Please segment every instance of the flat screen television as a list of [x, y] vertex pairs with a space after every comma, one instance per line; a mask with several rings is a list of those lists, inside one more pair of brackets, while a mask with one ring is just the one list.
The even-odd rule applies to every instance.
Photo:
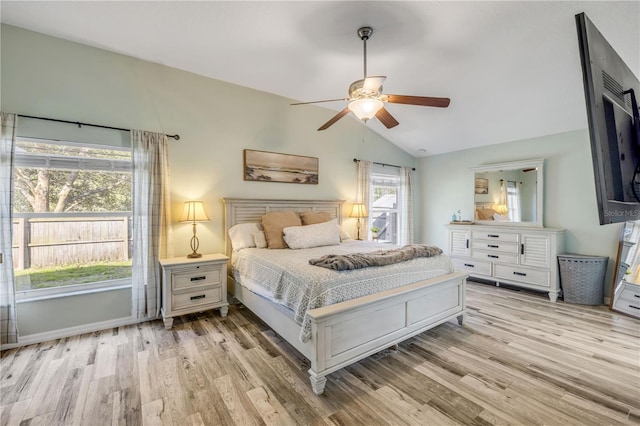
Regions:
[[636, 97], [640, 95], [640, 80], [629, 68], [585, 14], [576, 15], [576, 21], [582, 68], [594, 173], [600, 225], [640, 219], [640, 121]]

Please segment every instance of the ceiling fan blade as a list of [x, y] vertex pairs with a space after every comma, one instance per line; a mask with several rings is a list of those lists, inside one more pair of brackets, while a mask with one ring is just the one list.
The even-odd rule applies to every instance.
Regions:
[[425, 106], [440, 107], [444, 108], [449, 106], [450, 100], [449, 98], [429, 97], [416, 96], [396, 95], [387, 95], [387, 101], [391, 103]]
[[350, 112], [349, 108], [347, 107], [333, 117], [326, 123], [317, 130], [320, 131], [325, 130], [328, 128], [344, 116]]
[[289, 104], [292, 105], [302, 105], [311, 104], [328, 102], [345, 101], [349, 100], [349, 98], [338, 98], [340, 99], [322, 100], [318, 101], [302, 102]]
[[394, 127], [398, 125], [400, 123], [383, 107], [376, 113], [376, 117], [385, 127], [389, 129]]
[[363, 84], [363, 92], [377, 92], [382, 85], [385, 80], [386, 80], [386, 76], [372, 76], [370, 77], [366, 77]]

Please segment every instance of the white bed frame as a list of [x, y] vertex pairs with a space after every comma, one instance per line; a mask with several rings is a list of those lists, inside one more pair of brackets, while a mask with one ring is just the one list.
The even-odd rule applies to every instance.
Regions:
[[[308, 311], [312, 326], [312, 337], [306, 344], [299, 340], [301, 326], [270, 302], [248, 290], [235, 281], [231, 273], [228, 277], [228, 291], [307, 358], [312, 362], [309, 371], [311, 384], [315, 395], [323, 394], [327, 375], [333, 372], [454, 318], [462, 325], [465, 308], [465, 297], [466, 273], [455, 272], [435, 278], [410, 284], [402, 287]], [[224, 198], [225, 210], [225, 239], [227, 256], [233, 255], [227, 229], [238, 223], [260, 222], [261, 216], [268, 212], [285, 210], [299, 212], [305, 211], [328, 212], [341, 223], [343, 200], [288, 200]]]

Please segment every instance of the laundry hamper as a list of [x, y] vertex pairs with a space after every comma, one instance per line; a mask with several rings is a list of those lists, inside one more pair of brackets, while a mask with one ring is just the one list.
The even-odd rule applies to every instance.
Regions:
[[607, 267], [608, 257], [592, 256], [576, 254], [566, 254], [562, 255], [558, 255], [558, 259], [560, 272], [560, 280], [565, 302], [588, 305], [602, 305], [604, 302], [604, 283]]

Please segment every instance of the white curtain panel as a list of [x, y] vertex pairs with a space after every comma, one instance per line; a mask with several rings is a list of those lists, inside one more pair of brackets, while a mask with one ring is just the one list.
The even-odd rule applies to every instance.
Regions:
[[12, 255], [13, 221], [13, 175], [15, 144], [17, 121], [17, 115], [1, 112], [0, 164], [0, 252], [3, 258], [0, 267], [0, 344], [18, 343], [18, 334], [15, 299], [14, 275]]
[[[361, 160], [358, 163], [358, 175], [357, 190], [356, 203], [363, 203], [366, 207], [368, 216], [371, 216], [371, 199], [370, 195], [372, 170], [372, 162]], [[369, 217], [361, 219], [360, 238], [368, 239], [369, 233]]]
[[412, 179], [412, 169], [407, 167], [400, 167], [400, 192], [399, 196], [400, 210], [398, 241], [399, 245], [413, 244], [413, 214]]
[[167, 137], [163, 134], [135, 130], [131, 130], [131, 136], [133, 155], [133, 263], [132, 280], [133, 316], [139, 319], [158, 317], [160, 313], [161, 297], [159, 259], [173, 256], [171, 227]]

